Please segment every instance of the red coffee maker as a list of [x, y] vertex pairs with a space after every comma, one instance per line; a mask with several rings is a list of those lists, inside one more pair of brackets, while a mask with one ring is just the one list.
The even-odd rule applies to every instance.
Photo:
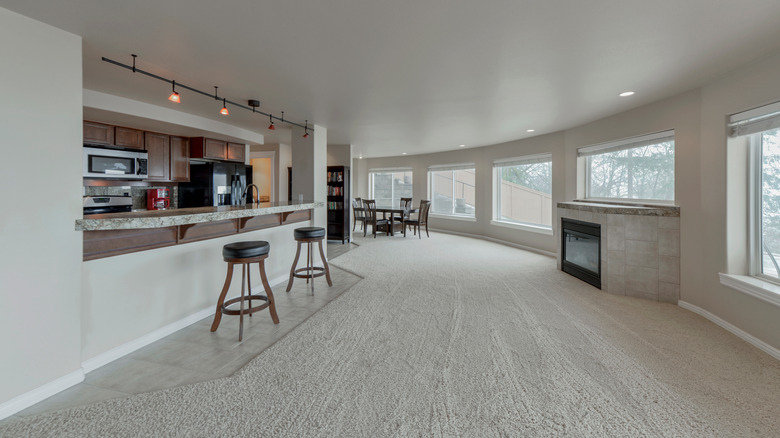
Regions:
[[169, 189], [147, 189], [147, 210], [164, 210], [170, 208]]

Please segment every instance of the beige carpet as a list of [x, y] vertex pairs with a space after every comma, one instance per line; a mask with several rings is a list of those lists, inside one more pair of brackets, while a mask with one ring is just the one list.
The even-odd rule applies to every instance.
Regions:
[[332, 262], [366, 277], [231, 377], [7, 422], [0, 426], [0, 436], [204, 436], [334, 437], [419, 436], [575, 436], [778, 436], [780, 426], [780, 363], [707, 321], [676, 306], [608, 295], [556, 270], [554, 259], [487, 242], [436, 233], [430, 239], [396, 238], [359, 239], [360, 246]]

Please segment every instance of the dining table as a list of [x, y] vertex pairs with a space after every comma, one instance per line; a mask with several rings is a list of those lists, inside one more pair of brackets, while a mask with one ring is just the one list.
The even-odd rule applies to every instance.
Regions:
[[[387, 206], [383, 207], [377, 206], [376, 209], [377, 214], [381, 212], [383, 216], [382, 219], [388, 220], [390, 231], [391, 236], [394, 236], [394, 228], [396, 214], [399, 217], [409, 217], [411, 214], [419, 212], [419, 208], [403, 208], [399, 206], [393, 207]], [[406, 228], [407, 227], [403, 226], [404, 237], [406, 237]], [[387, 217], [388, 213], [390, 215], [389, 220]]]

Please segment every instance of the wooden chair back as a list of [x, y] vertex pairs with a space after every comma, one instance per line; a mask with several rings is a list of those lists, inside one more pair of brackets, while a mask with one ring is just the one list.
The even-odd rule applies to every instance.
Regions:
[[418, 218], [420, 226], [427, 224], [428, 215], [430, 207], [431, 202], [428, 200], [421, 200]]
[[364, 218], [364, 214], [363, 205], [361, 198], [354, 198], [352, 202], [353, 209], [354, 213], [354, 216], [356, 220], [362, 219]]
[[376, 205], [375, 200], [363, 200], [364, 213], [366, 220], [372, 223], [376, 223], [377, 218]]
[[411, 209], [412, 207], [412, 198], [400, 198], [400, 207], [403, 209]]

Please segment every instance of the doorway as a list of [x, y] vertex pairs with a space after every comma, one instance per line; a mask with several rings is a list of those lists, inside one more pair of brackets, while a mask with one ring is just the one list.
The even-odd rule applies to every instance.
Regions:
[[258, 187], [258, 198], [259, 202], [271, 202], [275, 201], [274, 192], [274, 174], [273, 157], [262, 157], [260, 158], [251, 158], [250, 163], [252, 166], [252, 182]]

